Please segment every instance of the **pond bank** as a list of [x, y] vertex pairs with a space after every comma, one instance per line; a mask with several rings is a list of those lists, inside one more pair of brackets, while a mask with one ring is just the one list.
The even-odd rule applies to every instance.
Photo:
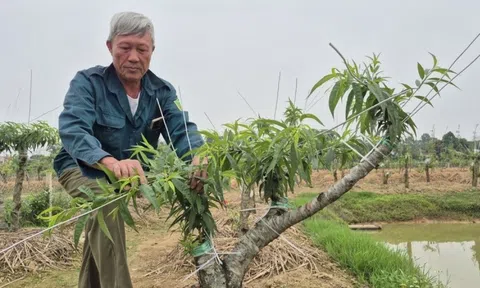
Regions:
[[403, 251], [417, 264], [425, 267], [429, 274], [438, 278], [443, 282], [448, 282], [450, 288], [476, 287], [480, 281], [480, 228], [479, 224], [469, 223], [393, 223], [384, 225], [382, 231], [378, 231], [366, 233], [376, 240], [384, 243], [389, 247]]
[[[435, 193], [387, 194], [381, 194], [369, 192], [350, 192], [335, 202], [319, 213], [321, 215], [327, 215], [337, 217], [349, 224], [356, 224], [373, 223], [382, 224], [396, 222], [423, 223], [434, 222], [467, 223], [480, 223], [480, 192], [465, 192]], [[299, 194], [295, 199], [295, 203], [304, 203], [317, 196], [317, 194], [309, 193]]]
[[[409, 223], [413, 226], [437, 223], [449, 223], [454, 226], [461, 223], [471, 223], [466, 225], [477, 225], [472, 223], [480, 223], [480, 193], [474, 192], [437, 193], [433, 194], [422, 193], [400, 194], [381, 194], [366, 192], [352, 192], [346, 194], [340, 199], [310, 219], [304, 221], [304, 228], [315, 244], [327, 252], [331, 257], [353, 273], [361, 280], [373, 287], [401, 287], [402, 284], [409, 285], [417, 282], [418, 287], [445, 287], [445, 277], [434, 275], [428, 271], [428, 263], [415, 262], [410, 251], [399, 246], [405, 243], [389, 243], [388, 238], [382, 239], [380, 236], [388, 237], [383, 231], [375, 232], [353, 231], [349, 229], [347, 224], [361, 224], [372, 223], [384, 225], [389, 228], [390, 223]], [[304, 193], [297, 196], [294, 200], [296, 205], [300, 205], [317, 196], [317, 194]], [[417, 240], [434, 241], [434, 238]], [[438, 240], [443, 236], [437, 236], [433, 237]], [[465, 239], [461, 241], [469, 241], [472, 239]], [[380, 237], [373, 237], [376, 233]], [[394, 250], [392, 248], [401, 248]]]
[[379, 287], [383, 288], [396, 287], [445, 287], [442, 283], [438, 282], [436, 278], [424, 271], [421, 266], [414, 263], [407, 253], [400, 251], [395, 251], [373, 238], [365, 232], [358, 232], [350, 230], [347, 225], [339, 221], [322, 219], [319, 217], [314, 217], [304, 222], [305, 231], [316, 245], [326, 251], [330, 256], [342, 266], [350, 271], [356, 276], [358, 280], [373, 287]]

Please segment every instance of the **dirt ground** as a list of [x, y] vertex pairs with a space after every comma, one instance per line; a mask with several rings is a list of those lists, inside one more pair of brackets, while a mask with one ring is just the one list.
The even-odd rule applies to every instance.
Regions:
[[[431, 182], [427, 184], [425, 172], [419, 169], [411, 168], [409, 172], [410, 189], [406, 190], [404, 186], [403, 178], [404, 170], [396, 169], [387, 169], [390, 174], [388, 185], [383, 185], [383, 170], [380, 169], [372, 171], [368, 176], [357, 184], [352, 191], [365, 191], [381, 193], [427, 192], [439, 192], [464, 191], [471, 188], [472, 179], [470, 170], [467, 168], [439, 168], [431, 169], [430, 174]], [[331, 172], [324, 170], [314, 171], [312, 175], [312, 181], [315, 188], [301, 187], [300, 191], [324, 191], [334, 183], [334, 178]], [[46, 181], [43, 180], [39, 181], [31, 179], [29, 182], [25, 181], [23, 185], [23, 190], [25, 194], [41, 191], [48, 188]], [[14, 183], [13, 179], [6, 183], [0, 182], [0, 194], [9, 194], [13, 191]], [[57, 181], [53, 181], [53, 189], [62, 189]], [[338, 171], [338, 177], [341, 178], [341, 171]], [[348, 170], [344, 170], [344, 174], [348, 173]]]
[[[425, 193], [464, 191], [472, 188], [472, 179], [470, 170], [467, 168], [438, 168], [430, 171], [430, 183], [427, 183], [425, 172], [418, 169], [409, 169], [409, 176], [410, 188], [406, 189], [404, 183], [404, 170], [396, 169], [388, 169], [387, 172], [390, 172], [389, 180], [387, 185], [383, 185], [383, 170], [380, 169], [372, 171], [369, 175], [357, 183], [351, 191], [364, 191], [380, 193], [394, 193], [417, 192], [427, 192]], [[300, 191], [319, 191], [317, 192], [326, 191], [334, 182], [334, 178], [332, 174], [324, 169], [313, 173], [312, 180], [314, 188], [303, 187]], [[338, 177], [341, 178], [341, 172], [338, 170]], [[347, 174], [349, 170], [345, 170], [344, 173]]]

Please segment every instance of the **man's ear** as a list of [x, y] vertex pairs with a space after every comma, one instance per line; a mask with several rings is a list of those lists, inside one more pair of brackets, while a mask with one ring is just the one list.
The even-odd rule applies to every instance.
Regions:
[[106, 45], [109, 50], [110, 54], [112, 54], [112, 42], [107, 40], [106, 43]]
[[152, 54], [154, 52], [156, 47], [154, 45], [152, 48]]

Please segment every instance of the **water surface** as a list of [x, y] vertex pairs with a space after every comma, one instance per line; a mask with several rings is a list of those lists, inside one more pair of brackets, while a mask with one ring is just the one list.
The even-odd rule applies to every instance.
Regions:
[[448, 287], [456, 288], [460, 288], [480, 287], [480, 224], [448, 223], [432, 223], [428, 224], [392, 224], [384, 225], [382, 231], [372, 233], [373, 237], [386, 243], [393, 248], [398, 248], [406, 252], [419, 265], [423, 267], [432, 275], [437, 277], [444, 283], [448, 282]]

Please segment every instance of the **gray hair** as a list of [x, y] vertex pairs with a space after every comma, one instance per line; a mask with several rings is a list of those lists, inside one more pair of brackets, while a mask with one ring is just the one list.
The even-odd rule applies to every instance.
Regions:
[[146, 33], [150, 33], [152, 40], [152, 44], [155, 45], [154, 30], [153, 24], [150, 19], [142, 14], [134, 12], [121, 12], [115, 14], [112, 18], [110, 24], [110, 32], [107, 40], [112, 41], [116, 35], [139, 35], [143, 36]]

